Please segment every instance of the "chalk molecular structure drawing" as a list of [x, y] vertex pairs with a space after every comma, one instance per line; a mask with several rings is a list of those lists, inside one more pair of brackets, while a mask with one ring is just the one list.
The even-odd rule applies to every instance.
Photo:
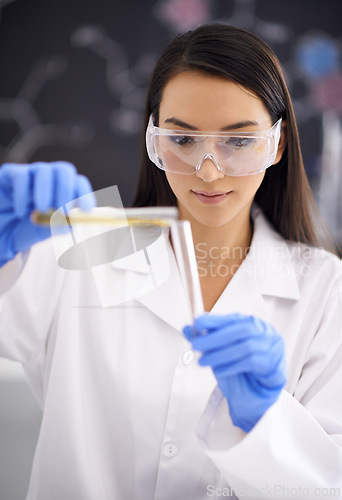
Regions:
[[139, 57], [135, 65], [130, 66], [128, 51], [123, 45], [109, 37], [106, 33], [103, 27], [94, 25], [83, 25], [74, 30], [71, 37], [71, 42], [75, 47], [88, 49], [105, 61], [105, 77], [108, 90], [118, 103], [110, 114], [109, 123], [110, 128], [115, 135], [136, 135], [140, 130], [141, 118], [143, 113], [145, 90], [157, 56], [155, 52], [148, 52]]
[[43, 124], [40, 117], [34, 105], [34, 101], [43, 87], [48, 81], [62, 76], [66, 70], [68, 65], [67, 59], [62, 55], [58, 55], [36, 60], [15, 98], [0, 98], [0, 121], [16, 125], [16, 132], [8, 144], [0, 145], [0, 163], [7, 162], [22, 162], [29, 161], [37, 150], [44, 146], [62, 144], [68, 147], [80, 147], [92, 140], [93, 133], [92, 126], [86, 122], [79, 122], [59, 124]]

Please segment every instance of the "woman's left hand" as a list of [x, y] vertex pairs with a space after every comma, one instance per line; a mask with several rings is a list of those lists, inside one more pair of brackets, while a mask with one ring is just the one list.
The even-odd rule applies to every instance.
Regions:
[[205, 314], [195, 320], [194, 325], [185, 327], [183, 331], [187, 339], [191, 342], [194, 349], [202, 352], [202, 356], [199, 361], [200, 366], [211, 366], [221, 390], [228, 401], [231, 418], [234, 425], [239, 427], [246, 432], [250, 431], [268, 409], [278, 398], [286, 382], [285, 352], [283, 339], [270, 324], [254, 317], [235, 314], [224, 316], [217, 316]]

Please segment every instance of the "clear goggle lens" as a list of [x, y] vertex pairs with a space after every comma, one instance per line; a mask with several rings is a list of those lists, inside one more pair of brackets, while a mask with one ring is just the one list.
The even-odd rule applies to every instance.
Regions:
[[202, 132], [164, 129], [154, 126], [151, 114], [146, 133], [146, 146], [150, 160], [159, 168], [165, 171], [189, 176], [199, 170], [206, 159], [210, 159], [215, 165], [218, 170], [227, 175], [234, 176], [241, 176], [252, 175], [263, 171], [274, 163], [279, 143], [282, 119], [279, 119], [268, 131], [244, 132]]

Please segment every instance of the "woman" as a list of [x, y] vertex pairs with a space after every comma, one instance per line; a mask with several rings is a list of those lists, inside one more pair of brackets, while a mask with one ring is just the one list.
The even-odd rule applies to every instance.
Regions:
[[[62, 205], [90, 189], [66, 164], [53, 164], [50, 170], [36, 164], [25, 168], [6, 165], [0, 171], [7, 235], [2, 244], [2, 281], [9, 289], [3, 296], [1, 354], [22, 361], [31, 385], [45, 411], [27, 499], [178, 498], [196, 499], [226, 496], [265, 498], [342, 497], [342, 411], [339, 396], [342, 379], [342, 267], [336, 256], [317, 248], [313, 201], [303, 167], [292, 106], [277, 59], [264, 42], [244, 30], [223, 25], [209, 25], [175, 38], [157, 62], [148, 93], [145, 119], [147, 151], [144, 155], [134, 206], [178, 205], [180, 216], [191, 223], [206, 314], [182, 330], [189, 321], [171, 248], [168, 242], [169, 278], [158, 287], [120, 305], [103, 308], [103, 298], [132, 278], [132, 266], [107, 266], [104, 271], [68, 272], [58, 267], [48, 242], [35, 246], [28, 256], [22, 251], [46, 235], [35, 235], [28, 219], [31, 209]], [[67, 193], [62, 181], [67, 174], [74, 188]], [[193, 349], [202, 353], [198, 364], [194, 358]], [[10, 185], [15, 195], [8, 196]], [[37, 278], [38, 267], [43, 277]]]

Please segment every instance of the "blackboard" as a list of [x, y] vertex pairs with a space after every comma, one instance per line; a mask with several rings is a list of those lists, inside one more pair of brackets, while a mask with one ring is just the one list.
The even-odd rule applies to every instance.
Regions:
[[[146, 85], [156, 57], [161, 50], [175, 34], [204, 22], [219, 21], [244, 27], [263, 37], [276, 52], [284, 67], [296, 110], [306, 168], [314, 189], [320, 174], [320, 161], [322, 153], [322, 109], [313, 102], [312, 87], [317, 81], [301, 71], [298, 61], [299, 48], [308, 39], [325, 38], [335, 50], [338, 60], [334, 62], [337, 73], [341, 73], [342, 2], [338, 0], [292, 0], [284, 2], [268, 0], [137, 0], [124, 2], [100, 0], [0, 0], [0, 163], [7, 161], [20, 162], [66, 160], [73, 162], [80, 172], [89, 176], [95, 190], [117, 184], [124, 204], [129, 206], [134, 193], [143, 137], [141, 128]], [[342, 79], [335, 84], [334, 90], [342, 103]]]

